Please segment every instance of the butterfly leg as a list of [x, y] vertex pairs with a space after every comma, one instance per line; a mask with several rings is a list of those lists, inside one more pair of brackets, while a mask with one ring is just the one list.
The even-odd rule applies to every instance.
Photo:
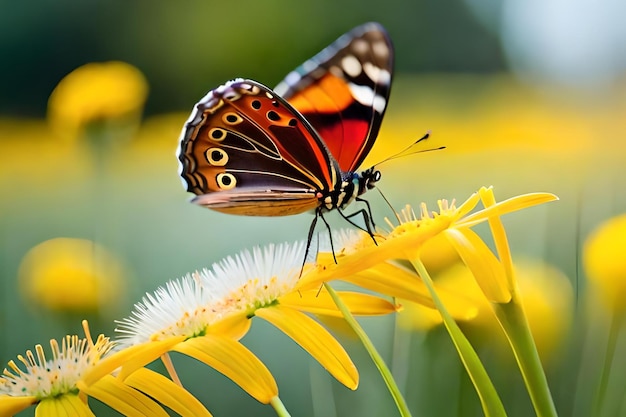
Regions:
[[312, 240], [313, 235], [315, 228], [319, 215], [317, 211], [317, 209], [313, 220], [311, 224], [308, 232], [305, 253], [300, 273], [300, 277], [301, 276], [304, 268], [304, 266], [308, 257], [311, 246]]
[[[348, 215], [345, 215], [341, 209], [337, 211], [339, 211], [343, 218], [355, 227], [368, 233], [372, 239], [377, 246], [377, 243], [374, 234], [374, 229], [375, 225], [371, 219], [371, 215], [364, 208]], [[365, 224], [365, 228], [355, 223], [351, 218], [360, 214], [363, 218]], [[369, 204], [367, 204], [367, 205], [369, 209]], [[360, 201], [365, 201], [364, 199]]]
[[334, 262], [337, 263], [336, 255], [335, 254], [330, 225], [328, 223], [323, 216], [321, 208], [318, 208], [315, 213], [315, 216], [310, 226], [307, 237], [307, 241], [304, 258], [300, 274], [302, 274], [303, 269], [309, 254], [311, 247], [312, 240], [316, 225], [319, 217], [321, 218], [329, 232], [329, 237], [330, 241], [331, 249], [333, 256]]
[[367, 213], [369, 214], [369, 225], [370, 223], [372, 229], [375, 229], [375, 224], [373, 220], [373, 216], [372, 212], [371, 207], [368, 201], [362, 198], [358, 197], [356, 197], [355, 200], [361, 202], [362, 202], [366, 205], [367, 209]]
[[329, 233], [329, 240], [330, 242], [331, 250], [335, 264], [337, 264], [337, 261], [334, 249], [333, 239], [332, 238], [332, 234], [330, 226], [323, 216], [321, 209], [319, 211], [319, 217], [321, 218], [325, 225]]

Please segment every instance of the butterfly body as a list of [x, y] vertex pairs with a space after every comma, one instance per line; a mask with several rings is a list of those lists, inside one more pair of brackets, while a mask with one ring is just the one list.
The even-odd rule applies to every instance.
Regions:
[[224, 213], [257, 216], [283, 216], [313, 211], [318, 215], [331, 210], [341, 210], [369, 189], [380, 179], [380, 172], [373, 168], [357, 171], [375, 141], [386, 106], [390, 87], [393, 57], [390, 40], [380, 25], [371, 23], [357, 28], [342, 37], [290, 74], [273, 90], [255, 81], [238, 78], [214, 89], [197, 103], [182, 132], [178, 153], [181, 177], [187, 190], [196, 194], [193, 202]]

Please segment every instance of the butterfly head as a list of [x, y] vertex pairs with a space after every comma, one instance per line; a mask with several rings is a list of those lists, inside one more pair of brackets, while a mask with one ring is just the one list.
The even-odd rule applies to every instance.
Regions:
[[376, 187], [376, 183], [381, 180], [381, 172], [374, 167], [364, 170], [360, 174], [356, 174], [359, 178], [359, 185], [358, 196]]

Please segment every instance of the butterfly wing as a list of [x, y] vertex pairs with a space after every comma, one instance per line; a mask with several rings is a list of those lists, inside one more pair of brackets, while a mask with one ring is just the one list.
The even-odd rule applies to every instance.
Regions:
[[287, 100], [307, 119], [320, 135], [344, 172], [353, 172], [360, 166], [376, 140], [389, 97], [393, 67], [393, 47], [390, 39], [384, 28], [379, 23], [368, 23], [355, 28], [342, 36], [326, 48], [292, 72], [275, 88], [275, 92]]
[[236, 79], [209, 92], [196, 106], [182, 132], [178, 152], [180, 164], [180, 175], [187, 190], [198, 195], [194, 202], [216, 210], [234, 214], [268, 216], [297, 214], [319, 206], [319, 197], [333, 188], [339, 178], [338, 166], [313, 128], [291, 105], [261, 84], [251, 80]]

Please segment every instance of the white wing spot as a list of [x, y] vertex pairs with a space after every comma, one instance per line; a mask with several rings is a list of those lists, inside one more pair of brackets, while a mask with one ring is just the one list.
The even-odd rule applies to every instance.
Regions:
[[349, 85], [351, 93], [356, 100], [360, 103], [366, 106], [370, 106], [377, 112], [381, 114], [384, 112], [387, 103], [386, 99], [382, 96], [375, 94], [374, 90], [367, 86], [363, 86], [350, 83]]
[[353, 83], [349, 83], [349, 87], [352, 94], [355, 99], [362, 104], [366, 106], [371, 106], [374, 100], [374, 90], [367, 86], [358, 85]]
[[374, 55], [382, 59], [386, 59], [389, 55], [389, 48], [385, 41], [381, 40], [372, 44], [372, 49], [374, 53]]
[[391, 83], [391, 74], [388, 70], [382, 69], [380, 71], [380, 75], [378, 80], [377, 83], [383, 85], [390, 85]]
[[224, 100], [231, 101], [237, 101], [241, 96], [239, 93], [234, 90], [230, 89], [230, 90], [225, 91], [223, 95]]
[[369, 48], [368, 43], [368, 42], [363, 39], [356, 39], [351, 43], [351, 48], [355, 53], [359, 54], [363, 54], [367, 53]]
[[387, 102], [385, 98], [379, 95], [376, 95], [372, 104], [372, 106], [377, 113], [382, 114], [384, 111], [386, 107], [386, 102]]
[[361, 74], [362, 68], [361, 64], [355, 56], [351, 55], [347, 55], [342, 58], [341, 64], [343, 69], [345, 73], [354, 78], [355, 78]]
[[380, 85], [389, 85], [391, 81], [391, 74], [386, 70], [380, 68], [369, 62], [363, 63], [363, 69], [367, 76], [376, 83]]
[[381, 69], [370, 62], [365, 62], [363, 65], [363, 69], [366, 74], [372, 81], [377, 82], [378, 82], [380, 76], [381, 70]]

